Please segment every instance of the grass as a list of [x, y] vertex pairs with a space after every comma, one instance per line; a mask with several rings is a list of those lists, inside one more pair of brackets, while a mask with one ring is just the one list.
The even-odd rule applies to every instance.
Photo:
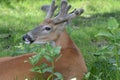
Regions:
[[[108, 27], [107, 21], [108, 21], [110, 17], [115, 17], [119, 24], [120, 22], [120, 4], [119, 6], [120, 2], [119, 0], [114, 1], [114, 0], [90, 0], [76, 0], [75, 2], [71, 0], [70, 0], [70, 4], [74, 5], [73, 6], [71, 10], [75, 8], [83, 7], [85, 9], [85, 13], [81, 16], [73, 20], [70, 27], [67, 28], [68, 32], [73, 40], [77, 45], [80, 49], [83, 54], [86, 61], [87, 66], [89, 71], [90, 71], [91, 75], [88, 80], [116, 80], [116, 76], [114, 76], [116, 73], [114, 69], [111, 69], [112, 65], [110, 64], [106, 61], [93, 55], [98, 49], [101, 44], [103, 43], [97, 44], [101, 39], [94, 37], [98, 32], [102, 30], [106, 30], [107, 25]], [[16, 49], [15, 46], [17, 46], [22, 42], [22, 38], [21, 37], [27, 32], [32, 29], [43, 21], [45, 16], [44, 12], [40, 11], [40, 6], [42, 6], [44, 4], [49, 4], [50, 2], [50, 0], [44, 0], [46, 1], [40, 0], [35, 0], [37, 1], [31, 0], [25, 0], [27, 1], [21, 0], [18, 2], [15, 0], [9, 1], [11, 0], [1, 0], [0, 3], [0, 52], [0, 57], [7, 56], [12, 56], [14, 52], [15, 53], [16, 53]], [[3, 37], [6, 36], [5, 38]]]

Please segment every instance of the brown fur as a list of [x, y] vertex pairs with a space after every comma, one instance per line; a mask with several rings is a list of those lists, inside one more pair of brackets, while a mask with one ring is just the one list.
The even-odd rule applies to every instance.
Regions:
[[[66, 32], [67, 31], [63, 31], [60, 35], [58, 39], [55, 41], [56, 45], [58, 45], [62, 47], [61, 52], [62, 56], [55, 64], [55, 70], [61, 73], [62, 73], [62, 74], [64, 78], [64, 80], [70, 80], [70, 79], [75, 77], [78, 79], [76, 80], [81, 80], [84, 75], [87, 71], [87, 69], [83, 58], [82, 55], [79, 50], [70, 38]], [[26, 77], [32, 79], [34, 77], [34, 73], [29, 70], [32, 68], [32, 65], [25, 61], [30, 57], [35, 54], [26, 54], [24, 55], [13, 57], [9, 57], [1, 58], [0, 61], [0, 80], [24, 80]], [[47, 62], [49, 64], [45, 59], [43, 61], [42, 59], [39, 63], [43, 62]]]

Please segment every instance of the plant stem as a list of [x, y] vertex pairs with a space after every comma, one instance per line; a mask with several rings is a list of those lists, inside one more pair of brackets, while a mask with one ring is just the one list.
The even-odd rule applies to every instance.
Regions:
[[118, 46], [116, 45], [117, 43], [116, 38], [114, 38], [115, 51], [116, 57], [116, 66], [117, 70], [116, 71], [116, 80], [119, 80], [119, 59], [118, 50]]
[[115, 49], [116, 57], [116, 66], [117, 68], [116, 73], [116, 77], [117, 79], [115, 80], [119, 80], [119, 60], [118, 49], [116, 45]]
[[[51, 75], [46, 79], [48, 80], [54, 80], [54, 69], [55, 67], [54, 62], [54, 58], [53, 61], [51, 63], [53, 68], [52, 73], [53, 74], [49, 74]], [[51, 79], [51, 78], [52, 78], [53, 79]]]
[[53, 69], [52, 74], [52, 80], [54, 80], [54, 71], [55, 65], [54, 64], [54, 60], [53, 58], [52, 65]]
[[50, 80], [50, 79], [53, 75], [52, 74], [46, 79], [49, 80]]

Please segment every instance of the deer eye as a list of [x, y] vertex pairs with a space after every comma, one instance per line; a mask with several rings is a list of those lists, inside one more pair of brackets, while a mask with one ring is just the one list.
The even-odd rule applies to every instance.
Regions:
[[45, 27], [45, 31], [46, 30], [48, 31], [52, 29], [49, 27]]

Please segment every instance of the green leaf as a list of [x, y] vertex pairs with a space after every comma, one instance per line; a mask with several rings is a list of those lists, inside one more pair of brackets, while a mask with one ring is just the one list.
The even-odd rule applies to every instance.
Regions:
[[47, 72], [51, 72], [52, 74], [53, 68], [54, 67], [49, 67], [42, 69], [43, 74], [44, 73]]
[[85, 79], [88, 80], [89, 78], [91, 73], [89, 72], [85, 75]]
[[49, 66], [45, 63], [41, 63], [40, 68], [43, 69], [48, 67]]
[[94, 36], [97, 37], [102, 37], [111, 38], [111, 40], [114, 36], [109, 32], [105, 31], [102, 31], [100, 32]]
[[37, 64], [39, 60], [41, 60], [43, 57], [39, 54], [37, 54], [29, 58], [30, 63], [33, 65]]
[[120, 48], [118, 51], [118, 55], [120, 56]]
[[40, 66], [40, 68], [42, 72], [43, 73], [48, 72], [52, 72], [53, 70], [53, 68], [48, 66], [46, 63], [42, 63]]
[[34, 72], [42, 73], [42, 71], [39, 66], [36, 66], [32, 68], [31, 71]]
[[54, 75], [58, 78], [53, 79], [56, 80], [63, 80], [63, 77], [61, 73], [57, 72], [54, 73]]
[[111, 58], [107, 61], [112, 64], [116, 63], [116, 60], [113, 58]]
[[35, 66], [30, 70], [33, 72], [43, 73], [48, 72], [52, 72], [53, 68], [51, 67], [47, 67], [49, 66], [45, 63], [41, 63], [41, 65], [39, 66]]
[[33, 52], [37, 51], [40, 47], [41, 46], [36, 46], [31, 48], [30, 47], [30, 52]]
[[[119, 40], [120, 42], [120, 32], [117, 32], [115, 35], [116, 40]], [[118, 31], [120, 31], [119, 29]]]
[[116, 19], [112, 17], [110, 19], [109, 17], [108, 24], [108, 29], [110, 30], [114, 30], [118, 28], [119, 26], [119, 25]]
[[45, 59], [47, 59], [47, 61], [52, 62], [53, 60], [53, 58], [49, 55], [44, 55]]
[[54, 48], [54, 52], [55, 54], [59, 54], [61, 50], [61, 47], [59, 46]]

